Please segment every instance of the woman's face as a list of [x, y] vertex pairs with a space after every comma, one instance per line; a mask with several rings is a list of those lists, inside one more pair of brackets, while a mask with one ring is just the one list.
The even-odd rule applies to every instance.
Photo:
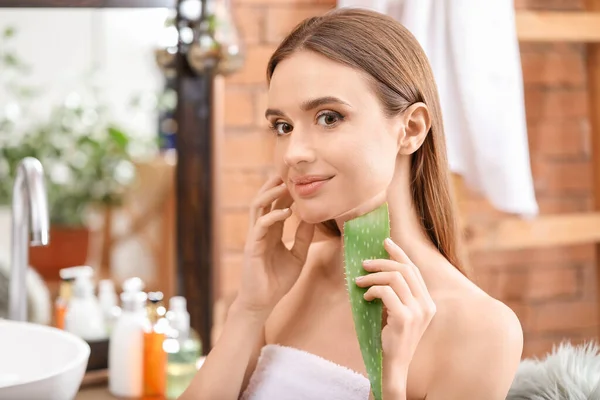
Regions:
[[317, 223], [334, 218], [364, 204], [387, 189], [394, 175], [395, 163], [399, 148], [398, 139], [401, 129], [397, 120], [387, 118], [366, 77], [360, 72], [315, 53], [300, 50], [277, 65], [270, 84], [266, 116], [277, 138], [275, 149], [275, 163], [280, 176], [287, 184], [295, 205], [295, 209], [301, 219], [313, 223]]

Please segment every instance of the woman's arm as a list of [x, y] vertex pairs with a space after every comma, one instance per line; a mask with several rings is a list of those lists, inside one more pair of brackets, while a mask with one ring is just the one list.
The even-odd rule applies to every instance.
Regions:
[[235, 301], [231, 307], [219, 340], [209, 353], [204, 363], [197, 373], [190, 385], [179, 400], [237, 400], [243, 389], [247, 384], [256, 364], [257, 359], [265, 340], [264, 335], [264, 326], [268, 316], [264, 313], [256, 313], [241, 309]]

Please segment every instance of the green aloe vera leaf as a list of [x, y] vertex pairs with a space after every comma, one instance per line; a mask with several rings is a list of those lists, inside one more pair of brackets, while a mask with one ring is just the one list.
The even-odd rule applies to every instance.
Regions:
[[363, 296], [367, 289], [358, 287], [354, 281], [356, 277], [368, 274], [363, 265], [363, 261], [367, 259], [388, 259], [389, 255], [383, 246], [384, 239], [390, 236], [390, 223], [387, 203], [370, 212], [345, 222], [343, 236], [345, 273], [355, 327], [363, 359], [371, 385], [371, 389], [376, 400], [382, 400], [382, 345], [381, 340], [383, 304], [380, 299], [366, 301]]

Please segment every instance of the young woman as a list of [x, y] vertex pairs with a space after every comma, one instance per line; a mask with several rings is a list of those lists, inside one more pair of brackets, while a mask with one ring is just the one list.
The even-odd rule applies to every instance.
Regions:
[[[414, 399], [441, 400], [505, 400], [522, 354], [522, 331], [518, 319], [508, 307], [487, 295], [466, 277], [461, 262], [450, 190], [441, 113], [435, 84], [427, 58], [413, 35], [391, 18], [368, 10], [336, 9], [323, 16], [304, 20], [278, 47], [268, 64], [269, 99], [266, 115], [277, 141], [275, 155], [277, 174], [262, 187], [253, 204], [240, 289], [228, 315], [222, 334], [182, 399], [253, 399], [257, 400], [322, 399], [367, 400], [372, 394], [354, 328], [344, 275], [340, 232], [344, 222], [388, 202], [392, 237], [384, 243], [390, 259], [365, 262], [364, 268], [371, 273], [355, 284], [366, 289], [365, 300], [382, 299], [387, 315], [382, 334], [383, 354], [383, 400]], [[282, 243], [283, 223], [295, 212], [300, 221], [293, 246]], [[315, 240], [315, 228], [323, 240]]]

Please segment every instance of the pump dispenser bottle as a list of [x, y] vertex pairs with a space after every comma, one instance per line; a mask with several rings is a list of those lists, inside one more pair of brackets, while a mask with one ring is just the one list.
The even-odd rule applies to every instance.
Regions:
[[72, 295], [65, 318], [65, 330], [74, 334], [87, 341], [95, 341], [107, 338], [106, 327], [104, 322], [104, 318], [100, 304], [94, 293], [94, 284], [92, 280], [93, 269], [80, 269], [75, 271], [75, 281], [73, 287]]

